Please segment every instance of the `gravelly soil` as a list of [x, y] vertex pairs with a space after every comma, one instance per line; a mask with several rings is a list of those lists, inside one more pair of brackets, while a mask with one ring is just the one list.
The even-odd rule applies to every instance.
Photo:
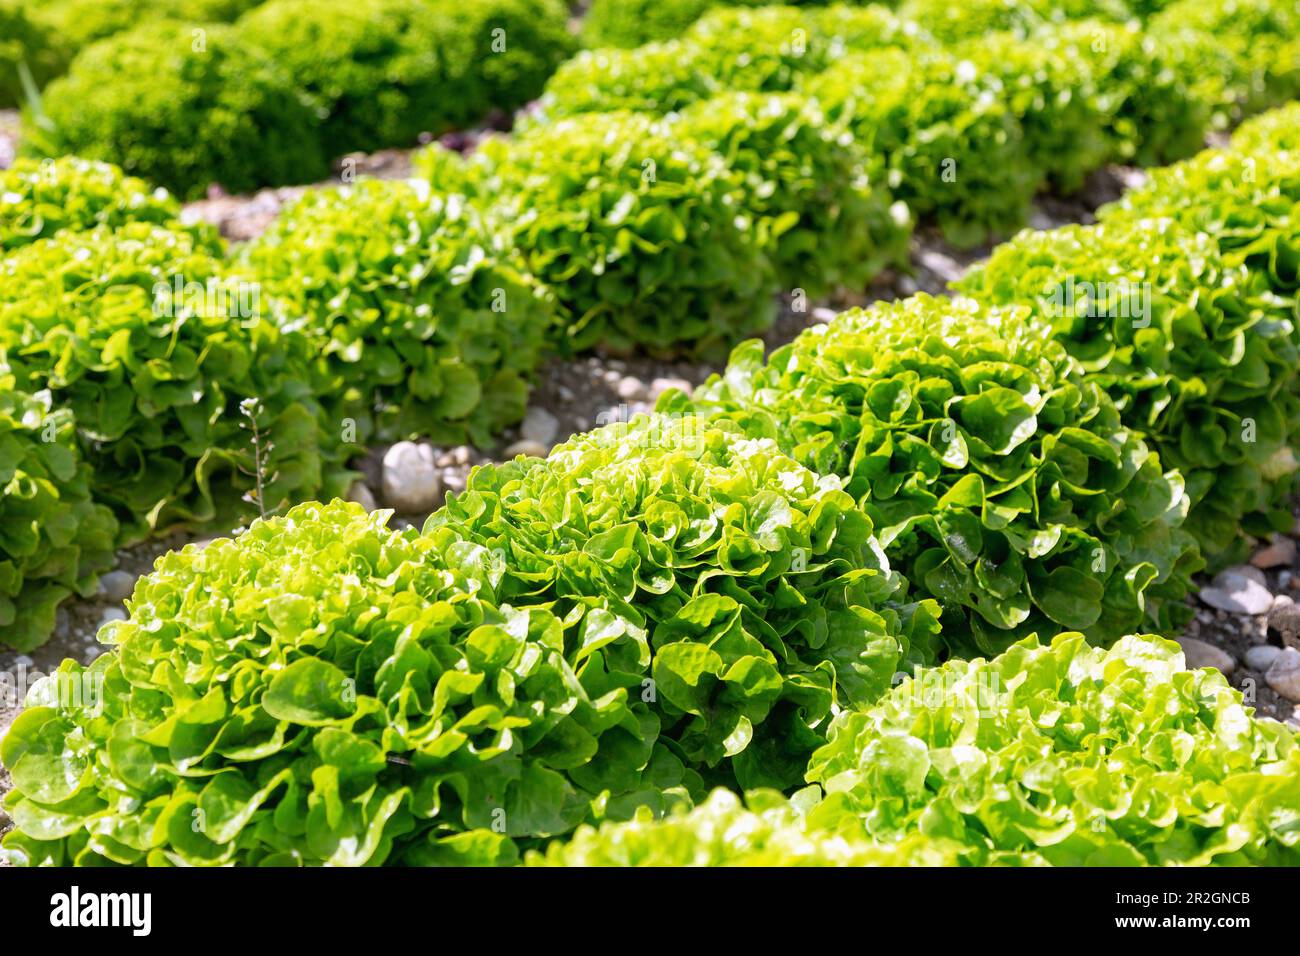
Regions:
[[[648, 409], [663, 388], [696, 386], [718, 369], [707, 364], [597, 355], [554, 360], [540, 370], [530, 404], [554, 416], [554, 441]], [[809, 325], [826, 320], [841, 308], [923, 292], [939, 294], [972, 263], [986, 256], [991, 246], [965, 251], [955, 250], [934, 233], [923, 229], [913, 239], [914, 272], [881, 275], [867, 290], [798, 313], [782, 298], [777, 320], [763, 338], [769, 349], [789, 341]], [[58, 631], [49, 643], [25, 656], [0, 651], [0, 678], [8, 674], [9, 685], [0, 685], [0, 735], [21, 709], [21, 697], [13, 692], [34, 674], [51, 671], [66, 657], [88, 662], [106, 650], [94, 638], [106, 615], [123, 615], [123, 603], [104, 595], [71, 602], [61, 611]], [[1201, 608], [1188, 633], [1227, 651], [1239, 662], [1231, 680], [1255, 694], [1258, 713], [1286, 720], [1292, 717], [1292, 704], [1271, 692], [1260, 674], [1246, 670], [1242, 656], [1251, 645], [1267, 642], [1281, 644], [1278, 635], [1269, 633], [1263, 619]], [[248, 240], [263, 231], [284, 204], [311, 187], [288, 187], [235, 198], [216, 191], [207, 199], [186, 206], [187, 215], [213, 222], [233, 241]], [[1091, 222], [1094, 209], [1142, 180], [1141, 171], [1111, 167], [1094, 175], [1079, 196], [1067, 198], [1041, 197], [1036, 203], [1030, 227], [1049, 228], [1071, 222]], [[507, 450], [522, 438], [518, 429], [507, 432], [495, 449], [448, 449], [440, 460], [445, 488], [454, 491], [464, 487], [464, 477], [475, 464], [507, 457]], [[176, 535], [119, 552], [119, 568], [135, 576], [148, 572], [159, 555], [197, 539]], [[410, 151], [393, 150], [367, 157], [354, 157], [354, 172], [395, 178], [408, 173]], [[12, 112], [0, 111], [0, 169], [11, 160], [16, 127]], [[1270, 590], [1300, 597], [1295, 588], [1300, 581], [1300, 566], [1269, 572]], [[366, 460], [356, 463], [370, 489], [378, 489], [382, 449], [375, 449]], [[9, 775], [0, 767], [0, 796], [10, 788]], [[472, 143], [472, 135], [450, 144], [460, 148]], [[0, 833], [9, 824], [0, 810]]]

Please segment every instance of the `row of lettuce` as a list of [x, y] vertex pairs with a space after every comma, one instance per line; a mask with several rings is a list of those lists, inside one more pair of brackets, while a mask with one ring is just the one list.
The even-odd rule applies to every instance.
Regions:
[[[35, 688], [0, 749], [13, 780], [4, 850], [13, 863], [290, 864], [735, 863], [1296, 864], [1300, 834], [1300, 757], [1289, 729], [1255, 717], [1216, 671], [1186, 671], [1176, 645], [1129, 633], [1173, 624], [1197, 551], [1183, 524], [1191, 489], [1152, 447], [1241, 449], [1226, 431], [1261, 380], [1289, 431], [1300, 363], [1273, 361], [1296, 344], [1297, 107], [1244, 125], [1231, 145], [1164, 171], [1090, 229], [1202, 230], [1213, 248], [1143, 259], [1145, 245], [1103, 246], [1111, 275], [1166, 267], [1192, 286], [1151, 279], [1170, 309], [1122, 323], [1081, 296], [1067, 318], [1046, 310], [1041, 283], [1013, 304], [990, 303], [1000, 263], [1034, 262], [1068, 233], [1022, 234], [967, 280], [976, 300], [919, 298], [846, 313], [764, 360], [753, 344], [693, 396], [668, 394], [658, 412], [578, 436], [541, 458], [483, 467], [421, 530], [387, 528], [387, 515], [342, 502], [300, 505], [235, 537], [165, 555], [101, 638], [116, 649], [86, 667], [70, 660]], [[1245, 450], [1206, 467], [1229, 475], [1267, 462]]]
[[542, 107], [546, 119], [621, 108], [660, 113], [681, 110], [723, 92], [799, 93], [815, 98], [826, 120], [858, 141], [874, 183], [885, 185], [920, 217], [936, 220], [954, 242], [969, 245], [1022, 226], [1032, 193], [1045, 184], [1068, 191], [1079, 187], [1087, 173], [1112, 160], [1150, 165], [1185, 158], [1200, 149], [1207, 131], [1293, 97], [1300, 86], [1299, 8], [1293, 0], [1183, 0], [1145, 23], [1106, 16], [1104, 5], [1079, 4], [1068, 11], [1085, 18], [1046, 17], [1032, 1], [970, 4], [913, 3], [896, 15], [883, 6], [724, 7], [700, 19], [679, 38], [633, 48], [584, 51], [562, 66], [548, 84]]
[[[919, 215], [936, 217], [954, 239], [968, 244], [1022, 224], [1029, 196], [1044, 182], [1075, 189], [1087, 172], [1114, 156], [1150, 164], [1181, 158], [1197, 150], [1207, 128], [1291, 97], [1300, 86], [1296, 0], [1182, 0], [1158, 12], [1127, 7], [1122, 0], [1079, 0], [1059, 10], [1041, 0], [983, 0], [971, 5], [909, 0], [895, 16], [886, 6], [721, 7], [694, 23], [682, 37], [633, 49], [600, 49], [575, 58], [550, 86], [551, 114], [629, 107], [664, 112], [724, 91], [799, 92], [819, 97], [830, 120], [850, 130], [877, 163], [871, 174], [887, 179]], [[438, 0], [277, 0], [254, 6], [242, 0], [189, 0], [179, 7], [111, 2], [103, 13], [84, 13], [82, 0], [31, 9], [7, 0], [14, 46], [21, 58], [25, 35], [43, 27], [53, 37], [102, 38], [80, 49], [69, 70], [28, 103], [23, 147], [35, 156], [72, 154], [109, 161], [190, 199], [215, 182], [232, 191], [325, 178], [339, 153], [412, 144], [420, 133], [437, 134], [476, 123], [492, 110], [509, 112], [533, 98], [575, 46], [562, 0], [491, 0], [467, 5]], [[649, 25], [658, 14], [623, 13]]]
[[[13, 473], [38, 477], [12, 505], [26, 517], [11, 535], [0, 641], [25, 651], [48, 638], [61, 600], [93, 588], [114, 547], [171, 528], [229, 527], [251, 512], [246, 498], [261, 482], [260, 502], [271, 510], [347, 488], [346, 462], [367, 444], [413, 438], [484, 447], [524, 414], [529, 380], [544, 354], [590, 347], [723, 356], [737, 340], [770, 324], [778, 288], [814, 298], [841, 287], [858, 290], [883, 268], [904, 265], [914, 209], [941, 217], [954, 201], [977, 219], [1012, 195], [996, 178], [1018, 164], [1009, 153], [957, 159], [957, 179], [945, 181], [946, 153], [1026, 142], [979, 134], [952, 116], [989, 114], [1016, 99], [945, 82], [972, 73], [883, 7], [720, 10], [696, 25], [681, 45], [630, 50], [631, 73], [601, 54], [576, 58], [554, 78], [541, 117], [512, 137], [491, 138], [468, 160], [435, 146], [418, 157], [419, 178], [309, 191], [260, 239], [230, 256], [209, 229], [183, 224], [175, 200], [103, 165], [72, 159], [22, 161], [0, 181], [0, 300], [6, 382], [22, 394], [8, 427], [25, 448]], [[1265, 273], [1238, 262], [1223, 274], [1243, 289], [1240, 303], [1224, 292], [1184, 310], [1176, 295], [1206, 276], [1194, 271], [1152, 300], [1161, 325], [1092, 340], [1092, 331], [1060, 329], [1087, 367], [1107, 363], [1134, 383], [1129, 394], [1112, 396], [1125, 425], [1183, 472], [1195, 510], [1188, 526], [1214, 560], [1228, 551], [1243, 513], [1257, 532], [1282, 520], [1290, 407], [1270, 400], [1287, 357], [1276, 321], [1284, 303], [1260, 320], [1254, 298]], [[1060, 103], [1088, 103], [1089, 121], [1055, 146], [1036, 149], [1060, 172], [1087, 142], [1109, 157], [1203, 135], [1202, 120], [1163, 133], [1158, 119], [1184, 115], [1186, 87], [1163, 106], [1146, 55], [1152, 45], [1135, 27], [1111, 26], [1093, 48], [1119, 57], [1104, 70], [1062, 74], [1053, 63], [1019, 74], [1029, 89], [1060, 76], [1064, 86], [1020, 109], [1016, 129], [1057, 130]], [[1129, 279], [1170, 271], [1166, 251], [1210, 243], [1169, 229], [1111, 241], [1116, 229], [1078, 234], [1075, 259], [1047, 265], [1062, 279], [1092, 277], [1088, 246], [1096, 240], [1146, 249]], [[836, 70], [846, 70], [844, 91], [889, 107], [858, 127], [829, 119], [825, 98], [780, 91], [805, 74], [824, 85]], [[1188, 558], [1154, 563], [1153, 580], [1113, 578], [1106, 605], [1130, 621], [1148, 593], [1181, 595]], [[1003, 63], [1084, 42], [1091, 25], [1046, 25], [1028, 41], [1006, 34]], [[650, 101], [621, 103], [619, 90], [643, 89], [645, 64], [662, 63], [649, 77], [698, 94], [668, 96], [678, 110], [660, 117], [648, 108], [665, 92], [645, 85]], [[911, 114], [924, 89], [960, 104], [948, 120], [927, 126]], [[1023, 298], [1008, 279], [1024, 278], [1014, 263], [987, 297]], [[1069, 414], [1103, 420], [1114, 413], [1083, 395]], [[1197, 433], [1168, 428], [1183, 403], [1197, 410]], [[1040, 618], [1017, 607], [1000, 627], [1033, 628]], [[906, 187], [897, 176], [922, 167], [930, 190]], [[1086, 564], [1078, 548], [1070, 569], [1052, 567], [1061, 587]], [[920, 88], [894, 82], [940, 63]], [[587, 112], [601, 98], [639, 109]], [[48, 424], [55, 409], [72, 413], [73, 429]], [[1217, 101], [1247, 108], [1244, 85]], [[1188, 268], [1218, 268], [1197, 251]], [[273, 447], [251, 447], [249, 424]], [[1251, 33], [1250, 18], [1238, 17], [1230, 29]], [[1110, 570], [1117, 562], [1103, 553], [1091, 561]]]
[[113, 162], [186, 198], [198, 198], [215, 182], [231, 192], [327, 179], [338, 155], [414, 144], [421, 134], [439, 135], [479, 123], [495, 111], [508, 114], [536, 96], [553, 70], [576, 47], [563, 0], [275, 0], [257, 4], [241, 0], [188, 0], [182, 3], [66, 0], [47, 5], [4, 0], [0, 10], [0, 49], [0, 101], [21, 96], [19, 62], [50, 60], [41, 80], [58, 72], [68, 46], [77, 51], [69, 67], [39, 93], [27, 90], [23, 150], [37, 156], [77, 155]]
[[[936, 3], [931, 0], [890, 0], [883, 4], [920, 23], [932, 24], [935, 35], [988, 33], [1011, 28], [1030, 28], [1049, 22], [1095, 17], [1114, 22], [1144, 21], [1172, 4], [1173, 0], [984, 0], [958, 5]], [[768, 5], [766, 0], [592, 0], [583, 20], [581, 37], [585, 46], [592, 48], [634, 48], [651, 42], [671, 40], [679, 37], [700, 19], [719, 7], [752, 7]], [[791, 6], [809, 7], [826, 6], [829, 0], [792, 0]]]

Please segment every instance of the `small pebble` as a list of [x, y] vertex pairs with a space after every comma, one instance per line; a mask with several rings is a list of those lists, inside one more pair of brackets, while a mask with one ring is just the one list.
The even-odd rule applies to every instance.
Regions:
[[1267, 672], [1278, 656], [1282, 655], [1282, 649], [1275, 646], [1266, 644], [1250, 647], [1245, 654], [1245, 664], [1251, 670], [1263, 673]]
[[1286, 595], [1278, 595], [1270, 610], [1268, 618], [1268, 626], [1281, 635], [1284, 642], [1287, 646], [1292, 646], [1300, 640], [1300, 607], [1293, 599]]
[[112, 622], [127, 620], [128, 616], [124, 609], [120, 607], [113, 606], [105, 609], [100, 617], [99, 626], [101, 627]]
[[1217, 574], [1211, 585], [1200, 590], [1199, 597], [1205, 603], [1219, 610], [1242, 614], [1258, 615], [1268, 612], [1273, 602], [1273, 596], [1266, 586], [1263, 574], [1259, 569], [1249, 566], [1236, 566]]
[[447, 493], [458, 493], [465, 490], [467, 483], [467, 472], [459, 468], [448, 468], [442, 474], [442, 483]]
[[426, 514], [434, 510], [441, 501], [440, 476], [435, 464], [436, 452], [428, 443], [403, 441], [390, 446], [383, 459], [382, 492], [385, 504], [402, 514]]
[[106, 573], [100, 577], [98, 584], [98, 592], [101, 598], [120, 603], [131, 597], [137, 580], [137, 576], [122, 570], [114, 570]]
[[368, 485], [360, 481], [355, 481], [349, 489], [346, 495], [347, 500], [361, 505], [368, 512], [374, 512], [378, 507], [376, 500]]
[[1175, 639], [1183, 651], [1188, 669], [1195, 669], [1207, 667], [1215, 668], [1226, 674], [1231, 674], [1235, 667], [1235, 662], [1231, 656], [1219, 648], [1195, 638], [1179, 637]]
[[629, 376], [621, 379], [616, 388], [617, 395], [622, 399], [631, 402], [642, 398], [646, 395], [644, 383], [637, 379]]
[[1275, 658], [1265, 676], [1266, 683], [1279, 695], [1293, 702], [1300, 702], [1300, 652], [1292, 648], [1287, 648]]
[[552, 413], [543, 408], [534, 406], [528, 410], [520, 429], [521, 438], [548, 447], [554, 443], [559, 431], [559, 421]]
[[14, 666], [29, 669], [33, 667], [35, 662], [29, 655], [21, 654], [14, 659]]
[[1296, 555], [1296, 543], [1292, 538], [1275, 535], [1271, 543], [1254, 554], [1251, 559], [1251, 565], [1260, 569], [1267, 569], [1290, 566], [1294, 563]]
[[660, 377], [654, 379], [651, 384], [650, 391], [651, 397], [655, 399], [671, 389], [676, 389], [689, 396], [693, 390], [691, 384], [684, 379]]

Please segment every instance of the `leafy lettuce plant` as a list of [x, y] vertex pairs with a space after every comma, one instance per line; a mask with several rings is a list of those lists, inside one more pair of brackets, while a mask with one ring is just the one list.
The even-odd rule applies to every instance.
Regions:
[[705, 16], [680, 38], [647, 44], [633, 49], [602, 49], [580, 53], [557, 70], [541, 99], [541, 114], [548, 118], [621, 109], [670, 113], [724, 92], [787, 92], [796, 87], [802, 76], [822, 72], [847, 50], [867, 50], [885, 47], [907, 48], [926, 42], [915, 25], [901, 20], [879, 5], [857, 8], [842, 6], [802, 9], [789, 6], [722, 7]]
[[97, 573], [113, 565], [117, 526], [110, 511], [91, 502], [87, 468], [77, 448], [73, 416], [67, 408], [55, 408], [48, 392], [30, 395], [15, 389], [13, 376], [0, 377], [0, 645], [23, 653], [43, 644], [53, 630], [57, 606], [71, 594], [93, 594]]
[[1300, 104], [1293, 103], [1263, 113], [1241, 124], [1233, 134], [1231, 141], [1231, 149], [1249, 153], [1276, 151], [1300, 151]]
[[1180, 50], [1188, 71], [1199, 77], [1201, 87], [1222, 113], [1222, 122], [1229, 122], [1292, 99], [1300, 93], [1300, 8], [1291, 0], [1181, 0], [1164, 8], [1147, 23], [1148, 31], [1164, 45]]
[[[275, 0], [252, 9], [237, 25], [241, 36], [267, 53], [289, 72], [293, 84], [307, 94], [324, 118], [323, 136], [335, 153], [405, 145], [424, 132], [438, 134], [479, 121], [493, 108], [510, 111], [537, 95], [547, 76], [574, 45], [566, 28], [567, 10], [555, 0], [479, 0], [471, 5], [423, 0]], [[504, 49], [494, 48], [493, 29], [504, 30]]]
[[727, 790], [717, 789], [701, 805], [688, 811], [680, 810], [657, 820], [645, 809], [632, 821], [580, 827], [568, 840], [555, 840], [542, 852], [530, 851], [525, 862], [530, 866], [639, 867], [682, 867], [727, 866], [768, 867], [809, 866], [952, 866], [963, 847], [943, 843], [916, 832], [890, 845], [875, 844], [808, 829], [804, 824], [800, 806], [775, 791], [754, 791], [742, 798]]
[[1256, 718], [1217, 669], [1186, 670], [1178, 645], [1157, 638], [1127, 636], [1108, 651], [1090, 647], [1081, 635], [1066, 633], [1044, 646], [1029, 638], [992, 660], [954, 661], [906, 679], [876, 706], [838, 717], [829, 743], [813, 756], [807, 777], [825, 788], [827, 797], [808, 813], [807, 827], [836, 833], [850, 841], [907, 839], [919, 831], [932, 839], [964, 847], [958, 857], [967, 865], [1300, 865], [1300, 750], [1291, 731], [1275, 721]]
[[18, 106], [25, 102], [28, 91], [20, 79], [19, 62], [25, 64], [37, 89], [64, 72], [80, 50], [95, 41], [129, 29], [143, 22], [172, 19], [196, 22], [230, 21], [260, 0], [92, 0], [0, 0], [0, 86], [0, 106]]
[[475, 155], [490, 170], [493, 217], [523, 258], [527, 270], [552, 289], [562, 309], [562, 344], [579, 349], [599, 344], [619, 352], [640, 345], [656, 353], [689, 352], [702, 355], [723, 351], [739, 338], [765, 328], [772, 320], [775, 281], [764, 245], [744, 211], [737, 178], [719, 154], [698, 143], [680, 138], [669, 123], [641, 113], [587, 114], [531, 128], [510, 140], [490, 139]]
[[275, 445], [266, 476], [266, 500], [278, 504], [336, 487], [343, 472], [333, 466], [331, 429], [323, 429], [307, 379], [305, 342], [282, 334], [263, 314], [259, 287], [245, 277], [232, 276], [189, 234], [145, 223], [130, 223], [115, 231], [67, 232], [27, 245], [0, 263], [0, 351], [22, 391], [50, 391], [54, 404], [72, 410], [82, 450], [89, 464], [94, 498], [115, 508], [129, 536], [178, 525], [201, 526], [247, 513], [240, 496], [252, 486], [246, 471], [252, 453], [241, 425], [240, 401], [257, 398], [265, 409], [259, 428]]
[[684, 111], [673, 127], [683, 138], [702, 143], [721, 154], [730, 168], [741, 176], [743, 203], [759, 234], [771, 245], [778, 281], [785, 290], [800, 288], [815, 298], [838, 287], [863, 288], [882, 268], [906, 264], [911, 223], [905, 205], [892, 203], [882, 184], [872, 182], [872, 157], [850, 138], [829, 126], [816, 103], [797, 94], [729, 93], [696, 104]]
[[80, 53], [67, 73], [46, 88], [39, 109], [27, 111], [22, 147], [28, 155], [57, 156], [70, 153], [118, 164], [127, 172], [164, 186], [186, 200], [201, 197], [213, 182], [232, 192], [245, 192], [260, 186], [320, 180], [329, 173], [328, 156], [319, 134], [319, 122], [278, 65], [243, 40], [233, 27], [221, 24], [194, 25], [167, 21], [146, 23], [93, 44]]
[[0, 108], [10, 108], [20, 105], [27, 95], [23, 70], [37, 89], [67, 67], [67, 57], [55, 41], [54, 31], [38, 17], [33, 18], [28, 0], [0, 0]]
[[961, 280], [960, 288], [986, 302], [1030, 305], [1044, 330], [1059, 340], [1116, 402], [1127, 426], [1145, 434], [1166, 464], [1182, 472], [1193, 507], [1187, 523], [1208, 559], [1221, 563], [1241, 545], [1241, 524], [1258, 531], [1290, 525], [1288, 493], [1297, 458], [1288, 443], [1300, 424], [1296, 371], [1300, 364], [1300, 343], [1295, 330], [1294, 297], [1282, 298], [1236, 256], [1225, 257], [1211, 237], [1168, 219], [1135, 219], [1021, 234]]
[[[508, 863], [517, 857], [512, 838], [564, 833], [589, 810], [567, 778], [602, 747], [621, 747], [624, 754], [651, 749], [620, 688], [592, 693], [574, 669], [576, 633], [545, 606], [517, 609], [495, 603], [491, 554], [446, 532], [426, 536], [387, 528], [388, 513], [367, 514], [358, 504], [300, 505], [282, 518], [255, 521], [241, 536], [166, 554], [136, 588], [129, 620], [109, 625], [100, 638], [115, 647], [87, 669], [67, 660], [45, 686], [36, 685], [0, 749], [15, 786], [5, 802], [16, 828], [3, 842], [11, 862], [34, 864], [250, 865]], [[61, 685], [99, 687], [91, 699], [48, 693]], [[602, 754], [598, 767], [618, 762]]]
[[990, 76], [982, 76], [973, 64], [945, 52], [887, 49], [841, 57], [831, 68], [805, 79], [800, 90], [818, 99], [833, 121], [844, 124], [857, 140], [882, 156], [888, 171], [888, 187], [922, 219], [936, 220], [950, 242], [960, 246], [975, 246], [992, 235], [1009, 232], [1022, 225], [1039, 176], [1028, 159], [1022, 131], [1010, 105], [998, 94]]
[[586, 113], [625, 110], [653, 113], [669, 113], [723, 92], [722, 82], [696, 63], [699, 55], [696, 48], [680, 40], [668, 40], [630, 49], [602, 48], [581, 51], [560, 66], [547, 83], [538, 105], [540, 120], [545, 121]]
[[943, 642], [950, 654], [996, 653], [1033, 631], [1057, 626], [1083, 630], [1097, 643], [1110, 642], [1144, 623], [1168, 629], [1181, 622], [1179, 604], [1198, 561], [1191, 540], [1180, 528], [1187, 506], [1182, 482], [1121, 420], [1113, 404], [1057, 343], [1047, 341], [1022, 310], [997, 310], [923, 295], [842, 314], [827, 325], [814, 327], [764, 361], [761, 342], [740, 345], [726, 370], [703, 385], [691, 400], [670, 392], [659, 407], [733, 420], [749, 435], [777, 441], [795, 460], [819, 473], [839, 476], [873, 522], [888, 558], [922, 596], [933, 597], [943, 606]]
[[1276, 120], [1276, 125], [1243, 126], [1231, 149], [1206, 150], [1190, 160], [1152, 171], [1147, 183], [1097, 211], [1100, 221], [1118, 224], [1140, 219], [1165, 218], [1175, 219], [1184, 229], [1209, 236], [1226, 259], [1242, 264], [1284, 302], [1293, 299], [1300, 284], [1300, 217], [1300, 152], [1268, 148], [1267, 138], [1282, 139], [1300, 129], [1295, 110], [1291, 112], [1290, 124]]
[[902, 662], [931, 657], [937, 611], [930, 602], [896, 607], [899, 585], [873, 536], [872, 524], [833, 477], [820, 477], [782, 454], [772, 441], [748, 439], [732, 426], [714, 426], [690, 416], [638, 416], [630, 423], [611, 424], [555, 448], [546, 460], [521, 458], [503, 466], [485, 466], [472, 473], [467, 490], [430, 518], [425, 533], [450, 531], [497, 554], [502, 573], [496, 596], [512, 606], [543, 606], [575, 629], [575, 671], [593, 696], [625, 692], [643, 728], [640, 741], [620, 757], [594, 759], [570, 773], [586, 790], [629, 794], [609, 812], [617, 818], [655, 795], [635, 792], [628, 771], [645, 763], [656, 736], [670, 758], [713, 782], [746, 788], [795, 785], [834, 708], [878, 699]]
[[593, 0], [583, 19], [581, 39], [586, 47], [634, 48], [653, 41], [669, 40], [679, 36], [705, 13], [725, 3], [737, 5], [763, 5], [766, 0]]
[[1099, 89], [1087, 60], [1065, 46], [1045, 44], [1040, 36], [1028, 40], [1009, 32], [983, 34], [952, 46], [953, 54], [974, 65], [981, 75], [994, 77], [1000, 94], [1021, 127], [1029, 163], [1042, 180], [1059, 193], [1072, 193], [1081, 188], [1087, 175], [1104, 164], [1113, 152], [1108, 136], [1108, 100]]
[[44, 160], [18, 158], [10, 169], [0, 171], [0, 254], [65, 230], [84, 231], [99, 226], [118, 227], [130, 222], [147, 222], [179, 230], [189, 229], [218, 255], [223, 251], [215, 230], [205, 225], [182, 226], [180, 204], [163, 189], [150, 187], [140, 179], [124, 175], [119, 168], [106, 163], [70, 156]]
[[831, 67], [847, 50], [864, 51], [885, 48], [909, 49], [929, 44], [916, 25], [901, 19], [879, 4], [853, 8], [842, 4], [825, 9], [784, 6], [766, 6], [755, 9], [738, 6], [721, 7], [700, 19], [684, 36], [684, 41], [698, 51], [699, 67], [718, 80], [724, 89], [760, 92], [782, 92], [796, 89], [803, 78]]
[[987, 35], [1005, 32], [1024, 39], [1050, 24], [1088, 17], [1106, 21], [1123, 22], [1131, 17], [1130, 5], [1124, 0], [997, 0], [969, 0], [958, 5], [939, 0], [906, 0], [897, 7], [899, 15], [917, 23], [930, 35], [945, 44], [972, 41]]
[[267, 233], [241, 251], [241, 261], [275, 299], [282, 325], [305, 337], [316, 360], [316, 391], [331, 408], [331, 418], [358, 422], [357, 441], [373, 436], [385, 441], [422, 437], [450, 446], [470, 440], [485, 448], [502, 428], [523, 418], [529, 381], [555, 317], [550, 298], [484, 224], [478, 210], [460, 195], [434, 192], [425, 181], [363, 180], [349, 186], [310, 191], [279, 215]]
[[1088, 72], [1104, 122], [1104, 131], [1111, 161], [1150, 166], [1185, 158], [1200, 150], [1212, 119], [1213, 95], [1204, 89], [1202, 68], [1181, 41], [1158, 37], [1140, 28], [1136, 22], [1115, 23], [1093, 20], [1069, 21], [1041, 30], [1030, 41], [1050, 52], [1054, 63], [1080, 65]]

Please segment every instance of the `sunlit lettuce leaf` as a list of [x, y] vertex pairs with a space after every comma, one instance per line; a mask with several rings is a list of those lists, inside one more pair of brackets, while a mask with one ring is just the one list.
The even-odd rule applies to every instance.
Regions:
[[1029, 638], [992, 660], [954, 661], [908, 678], [876, 706], [839, 717], [829, 743], [812, 758], [808, 779], [823, 786], [827, 797], [808, 812], [807, 827], [832, 831], [850, 841], [890, 841], [921, 833], [934, 840], [962, 845], [960, 858], [965, 864], [1142, 865], [1297, 865], [1300, 861], [1300, 753], [1291, 730], [1273, 720], [1257, 719], [1217, 669], [1186, 670], [1178, 645], [1151, 637], [1125, 637], [1107, 651], [1089, 646], [1081, 635], [1065, 633], [1044, 646]]
[[[518, 606], [540, 604], [578, 630], [575, 670], [594, 696], [621, 687], [681, 761], [716, 781], [748, 787], [794, 785], [833, 708], [877, 699], [902, 663], [931, 656], [936, 609], [926, 604], [897, 607], [897, 581], [876, 542], [871, 523], [834, 477], [820, 477], [788, 458], [771, 441], [747, 439], [736, 429], [688, 417], [641, 416], [626, 424], [612, 424], [560, 446], [545, 460], [527, 459], [474, 471], [468, 489], [431, 518], [427, 527], [451, 530], [500, 556], [499, 600]], [[613, 771], [594, 761], [573, 774], [599, 790]]]
[[358, 421], [357, 441], [424, 438], [443, 444], [491, 444], [494, 435], [524, 416], [528, 382], [554, 319], [550, 298], [484, 224], [479, 210], [462, 196], [436, 193], [418, 180], [363, 180], [349, 186], [310, 191], [279, 215], [267, 233], [241, 251], [241, 261], [277, 301], [281, 325], [306, 339], [316, 362], [317, 390], [330, 405], [333, 419]]
[[898, 303], [845, 312], [826, 325], [814, 327], [764, 361], [759, 342], [740, 346], [725, 371], [704, 384], [691, 400], [670, 393], [659, 406], [735, 421], [749, 435], [771, 439], [808, 468], [838, 477], [871, 518], [885, 552], [919, 595], [937, 598], [944, 607], [942, 640], [951, 653], [995, 653], [1029, 633], [1059, 626], [1081, 629], [1103, 644], [1148, 623], [1167, 629], [1180, 622], [1178, 606], [1198, 561], [1193, 543], [1180, 526], [1187, 507], [1182, 481], [1121, 422], [1113, 404], [1066, 353], [1030, 322], [1026, 310], [1000, 310], [921, 295]]
[[63, 230], [82, 231], [101, 226], [118, 227], [130, 222], [147, 222], [179, 229], [190, 229], [216, 252], [222, 251], [214, 229], [201, 223], [181, 227], [181, 205], [162, 188], [153, 189], [140, 179], [124, 175], [119, 168], [105, 163], [69, 156], [40, 161], [20, 157], [11, 168], [0, 172], [0, 253], [5, 253]]
[[997, 249], [988, 261], [972, 269], [958, 287], [988, 303], [1029, 305], [1040, 322], [1114, 399], [1127, 426], [1144, 434], [1166, 463], [1183, 473], [1193, 508], [1187, 524], [1210, 559], [1218, 560], [1240, 544], [1239, 528], [1244, 518], [1256, 531], [1289, 526], [1288, 491], [1294, 466], [1294, 436], [1300, 433], [1300, 407], [1296, 371], [1300, 364], [1300, 337], [1296, 331], [1294, 290], [1280, 290], [1239, 252], [1225, 254], [1211, 234], [1173, 220], [1109, 216], [1103, 224], [1024, 233]]
[[228, 269], [191, 234], [145, 223], [129, 223], [115, 231], [104, 225], [90, 232], [65, 232], [24, 246], [0, 262], [0, 353], [10, 365], [20, 390], [49, 391], [54, 404], [72, 411], [95, 499], [114, 507], [129, 536], [179, 525], [198, 526], [235, 520], [250, 510], [241, 497], [252, 485], [253, 447], [239, 403], [253, 397], [261, 402], [259, 426], [267, 442], [266, 508], [338, 488], [345, 474], [336, 458], [338, 428], [324, 426], [307, 378], [307, 343], [299, 337], [282, 334], [268, 318], [259, 283]]
[[887, 846], [807, 829], [797, 804], [786, 800], [779, 792], [755, 791], [742, 800], [734, 792], [718, 789], [701, 806], [656, 820], [646, 811], [632, 821], [580, 827], [570, 839], [553, 841], [543, 853], [530, 853], [526, 861], [529, 866], [669, 867], [736, 866], [937, 866], [954, 864], [962, 847], [914, 834]]

